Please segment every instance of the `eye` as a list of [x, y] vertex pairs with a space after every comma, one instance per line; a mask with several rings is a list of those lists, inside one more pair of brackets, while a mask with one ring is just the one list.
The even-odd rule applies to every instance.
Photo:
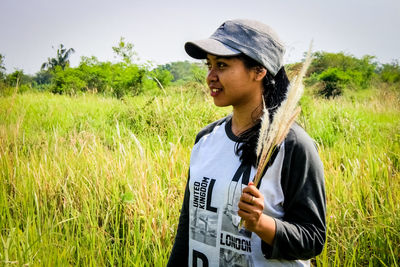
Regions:
[[228, 65], [226, 63], [222, 62], [217, 62], [217, 67], [220, 69], [222, 69], [226, 67]]
[[212, 67], [210, 62], [208, 60], [205, 64], [209, 71], [210, 70], [211, 70]]

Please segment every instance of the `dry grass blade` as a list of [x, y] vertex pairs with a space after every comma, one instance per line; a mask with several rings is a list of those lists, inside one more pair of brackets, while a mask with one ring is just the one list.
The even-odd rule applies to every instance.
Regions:
[[311, 62], [311, 44], [306, 59], [300, 72], [289, 89], [286, 98], [277, 110], [271, 124], [265, 125], [263, 124], [270, 121], [264, 117], [269, 116], [268, 112], [264, 113], [262, 120], [263, 120], [259, 135], [260, 137], [257, 146], [257, 155], [259, 159], [256, 175], [253, 182], [257, 186], [259, 183], [266, 167], [274, 151], [283, 141], [287, 135], [292, 124], [295, 120], [300, 112], [300, 107], [298, 107], [298, 103], [303, 93], [303, 83], [302, 85], [303, 78]]
[[[269, 161], [270, 161], [274, 151], [279, 147], [287, 135], [292, 124], [295, 120], [300, 112], [300, 107], [298, 107], [298, 103], [303, 93], [303, 89], [304, 89], [302, 81], [311, 62], [311, 51], [312, 43], [311, 43], [304, 63], [298, 77], [295, 78], [289, 89], [285, 99], [277, 110], [272, 121], [269, 125], [269, 115], [267, 110], [263, 115], [262, 120], [262, 125], [260, 130], [256, 153], [259, 160], [257, 170], [253, 182], [255, 186], [258, 186], [264, 172]], [[242, 227], [242, 219], [238, 227]]]
[[270, 123], [269, 118], [269, 114], [268, 109], [264, 108], [266, 107], [264, 105], [263, 111], [263, 115], [261, 119], [262, 123], [261, 122], [260, 134], [257, 145], [256, 153], [257, 157], [260, 157], [263, 145], [263, 142], [260, 142], [260, 140], [264, 140], [266, 137]]

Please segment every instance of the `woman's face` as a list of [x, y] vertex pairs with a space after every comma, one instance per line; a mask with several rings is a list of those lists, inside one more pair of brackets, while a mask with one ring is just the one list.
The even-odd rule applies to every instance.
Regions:
[[236, 57], [220, 57], [208, 54], [207, 57], [207, 64], [208, 68], [207, 83], [210, 89], [210, 93], [213, 98], [215, 105], [220, 107], [232, 105], [234, 108], [247, 107], [253, 108], [261, 103], [262, 99], [262, 79], [265, 75], [265, 72], [261, 74], [254, 69], [250, 69], [246, 68], [242, 60]]

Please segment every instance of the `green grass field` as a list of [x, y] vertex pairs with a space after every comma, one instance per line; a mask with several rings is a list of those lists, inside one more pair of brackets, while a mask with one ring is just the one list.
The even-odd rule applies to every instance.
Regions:
[[[188, 170], [190, 153], [196, 133], [204, 126], [230, 112], [229, 108], [220, 109], [215, 107], [210, 100], [188, 88], [169, 88], [167, 95], [153, 96], [141, 96], [120, 100], [93, 95], [71, 97], [40, 93], [15, 94], [0, 99], [0, 265], [15, 266], [164, 266], [167, 262], [174, 238]], [[317, 142], [325, 170], [326, 179], [328, 236], [324, 252], [313, 261], [317, 266], [400, 266], [400, 95], [394, 91], [369, 89], [364, 92], [331, 100], [304, 96], [301, 103], [303, 112], [298, 121]]]

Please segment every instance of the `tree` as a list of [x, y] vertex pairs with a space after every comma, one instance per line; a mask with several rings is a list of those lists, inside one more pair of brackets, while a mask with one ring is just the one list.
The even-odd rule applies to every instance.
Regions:
[[394, 60], [392, 63], [388, 64], [383, 64], [378, 70], [379, 73], [381, 78], [384, 82], [391, 83], [396, 83], [400, 82], [400, 64], [398, 60]]
[[191, 73], [194, 81], [199, 83], [202, 84], [206, 84], [207, 69], [205, 65], [204, 64], [200, 64], [192, 63], [191, 68]]
[[164, 90], [164, 87], [168, 86], [171, 82], [173, 78], [173, 76], [168, 70], [160, 68], [156, 68], [149, 72], [151, 78], [156, 81], [156, 82], [160, 88]]
[[321, 51], [314, 53], [314, 59], [308, 71], [308, 78], [305, 82], [309, 85], [313, 85], [316, 84], [321, 86], [318, 87], [318, 93], [326, 97], [334, 97], [342, 94], [345, 89], [356, 90], [368, 88], [375, 74], [377, 63], [374, 61], [376, 57], [366, 55], [359, 59], [353, 56], [342, 52], [338, 53], [330, 53]]
[[57, 54], [56, 58], [48, 58], [48, 62], [43, 63], [41, 67], [41, 71], [47, 68], [49, 70], [54, 70], [56, 66], [60, 66], [63, 70], [70, 64], [69, 57], [76, 51], [72, 48], [66, 49], [63, 44], [60, 44], [59, 48], [57, 50]]
[[44, 70], [40, 70], [42, 71], [37, 72], [33, 78], [34, 82], [35, 80], [36, 85], [41, 85], [50, 84], [52, 79], [53, 75], [51, 72]]
[[126, 63], [128, 65], [132, 64], [135, 56], [137, 56], [137, 53], [133, 51], [133, 49], [134, 45], [131, 43], [125, 41], [124, 37], [121, 37], [119, 42], [118, 45], [119, 46], [113, 46], [112, 48], [114, 52], [115, 52], [117, 56], [121, 57], [122, 61]]
[[4, 66], [4, 57], [1, 53], [0, 56], [0, 80], [3, 80], [5, 76], [5, 72], [6, 68]]
[[169, 71], [173, 76], [173, 77], [172, 81], [175, 82], [179, 80], [186, 81], [194, 81], [202, 83], [204, 83], [207, 71], [207, 69], [204, 64], [200, 63], [192, 63], [186, 60], [187, 61], [181, 61], [173, 62], [163, 65], [159, 66], [158, 69], [164, 69]]

